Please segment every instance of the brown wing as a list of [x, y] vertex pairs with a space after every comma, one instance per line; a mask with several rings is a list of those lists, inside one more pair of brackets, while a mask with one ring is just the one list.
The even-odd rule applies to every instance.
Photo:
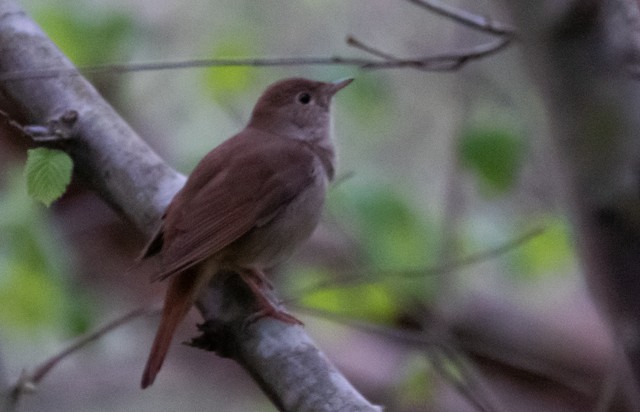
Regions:
[[163, 269], [153, 278], [162, 279], [184, 270], [216, 253], [258, 225], [262, 225], [275, 216], [280, 208], [287, 204], [314, 180], [314, 154], [304, 143], [252, 130], [243, 132], [228, 140], [208, 154], [193, 171], [185, 186], [171, 203], [164, 218], [162, 248]]

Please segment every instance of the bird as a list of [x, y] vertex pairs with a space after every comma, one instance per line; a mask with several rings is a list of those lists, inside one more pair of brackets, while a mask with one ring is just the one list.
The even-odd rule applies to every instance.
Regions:
[[195, 167], [183, 187], [173, 198], [164, 212], [159, 227], [143, 250], [139, 259], [158, 257], [160, 263], [152, 275], [152, 280], [168, 280], [161, 318], [141, 380], [141, 388], [146, 388], [154, 382], [168, 351], [176, 328], [185, 317], [204, 288], [217, 273], [232, 272], [240, 276], [253, 293], [260, 308], [257, 316], [268, 316], [292, 324], [302, 323], [294, 317], [276, 307], [265, 293], [265, 288], [270, 287], [265, 271], [284, 261], [302, 243], [309, 237], [320, 220], [327, 187], [334, 177], [336, 158], [332, 134], [331, 103], [334, 95], [352, 82], [352, 78], [331, 82], [324, 82], [297, 77], [281, 80], [268, 87], [258, 99], [245, 128], [210, 151]]

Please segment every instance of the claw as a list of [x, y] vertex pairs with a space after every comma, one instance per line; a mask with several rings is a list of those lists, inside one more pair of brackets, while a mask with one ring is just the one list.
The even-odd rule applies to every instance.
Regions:
[[293, 324], [303, 325], [303, 323], [292, 315], [285, 311], [278, 308], [269, 298], [264, 291], [265, 286], [272, 290], [273, 287], [270, 281], [265, 277], [264, 273], [258, 270], [250, 270], [239, 273], [241, 277], [253, 292], [259, 306], [259, 310], [247, 318], [245, 322], [245, 327], [256, 321], [264, 317], [271, 317], [286, 323]]

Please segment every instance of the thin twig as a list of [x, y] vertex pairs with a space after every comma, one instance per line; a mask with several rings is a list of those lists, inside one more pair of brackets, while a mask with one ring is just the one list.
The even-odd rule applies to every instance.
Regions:
[[[454, 351], [451, 339], [446, 333], [432, 332], [446, 330], [446, 328], [434, 327], [427, 331], [407, 330], [392, 328], [383, 325], [367, 322], [319, 309], [298, 305], [292, 305], [297, 309], [310, 315], [330, 320], [361, 331], [390, 339], [396, 342], [420, 349], [430, 359], [437, 372], [446, 380], [465, 398], [481, 412], [496, 412], [495, 408], [487, 398], [486, 394], [482, 393], [478, 388], [476, 376], [471, 364], [460, 364], [464, 358], [461, 354], [453, 356]], [[454, 363], [463, 378], [452, 373], [445, 363], [443, 357]], [[474, 382], [475, 390], [470, 384]]]
[[32, 373], [23, 373], [22, 375], [11, 391], [10, 398], [10, 402], [8, 410], [13, 410], [19, 401], [21, 395], [27, 392], [32, 392], [47, 374], [64, 359], [93, 341], [97, 340], [116, 328], [125, 324], [136, 318], [156, 312], [147, 308], [138, 308], [109, 323], [97, 330], [84, 336], [57, 354], [37, 366]]
[[[450, 271], [459, 269], [496, 258], [521, 246], [544, 233], [545, 228], [541, 226], [532, 229], [519, 236], [504, 243], [494, 248], [474, 253], [450, 263], [437, 265], [432, 267], [415, 269], [399, 270], [373, 271], [354, 274], [346, 274], [342, 276], [326, 280], [322, 280], [311, 286], [303, 288], [295, 293], [296, 297], [284, 300], [288, 303], [298, 300], [303, 296], [321, 289], [328, 287], [334, 287], [339, 285], [340, 287], [353, 286], [375, 282], [385, 278], [401, 278], [410, 279], [435, 275], [446, 271]], [[370, 276], [373, 272], [374, 276]]]
[[502, 38], [492, 42], [477, 45], [469, 48], [456, 50], [451, 52], [445, 52], [424, 57], [416, 58], [399, 58], [368, 45], [359, 40], [355, 39], [352, 35], [347, 38], [347, 44], [385, 60], [380, 61], [376, 61], [360, 66], [363, 69], [411, 68], [424, 71], [431, 71], [440, 72], [457, 70], [471, 61], [486, 57], [494, 54], [500, 51], [510, 44], [512, 39], [507, 37]]
[[445, 17], [471, 28], [496, 35], [507, 36], [516, 36], [516, 29], [507, 24], [495, 21], [485, 16], [478, 15], [462, 9], [451, 6], [438, 0], [405, 0], [441, 16]]
[[[441, 351], [427, 351], [426, 354], [429, 358], [435, 370], [468, 401], [473, 406], [480, 412], [497, 412], [497, 410], [487, 398], [487, 395], [478, 387], [475, 377], [471, 375], [476, 371], [469, 365], [463, 363], [453, 349], [443, 347]], [[455, 372], [451, 370], [451, 365], [456, 368]], [[476, 382], [476, 386], [471, 384]]]
[[[442, 348], [442, 356], [446, 358], [449, 362], [453, 363], [459, 373], [464, 379], [461, 383], [463, 391], [468, 391], [468, 398], [472, 398], [479, 406], [481, 410], [496, 411], [503, 409], [495, 405], [499, 403], [491, 389], [482, 374], [480, 368], [476, 366], [468, 354], [463, 350], [453, 344]], [[456, 379], [455, 374], [450, 378]]]
[[[553, 361], [542, 363], [538, 357], [525, 355], [515, 356], [512, 350], [504, 346], [500, 347], [493, 345], [479, 345], [479, 340], [460, 340], [450, 332], [455, 326], [445, 324], [437, 318], [430, 318], [429, 324], [424, 325], [423, 329], [419, 330], [400, 329], [358, 320], [347, 316], [325, 310], [293, 303], [289, 305], [299, 311], [315, 317], [321, 318], [392, 340], [396, 343], [406, 345], [424, 351], [427, 356], [431, 356], [435, 351], [439, 351], [450, 360], [465, 378], [464, 382], [453, 384], [460, 379], [450, 380], [456, 376], [443, 374], [444, 378], [448, 380], [461, 392], [482, 393], [479, 399], [488, 398], [494, 399], [483, 403], [486, 409], [489, 403], [493, 409], [502, 409], [495, 403], [499, 403], [486, 386], [481, 372], [474, 363], [473, 358], [482, 358], [514, 370], [523, 372], [534, 378], [557, 383], [586, 396], [591, 395], [593, 390], [592, 386], [584, 383], [586, 376], [563, 372], [564, 367]], [[467, 389], [457, 385], [467, 385]]]
[[467, 256], [449, 265], [443, 265], [427, 271], [427, 273], [433, 273], [444, 270], [442, 266], [448, 266], [448, 270], [453, 270], [492, 259], [500, 256], [514, 250], [541, 235], [545, 232], [546, 228], [542, 226], [538, 226], [513, 239], [509, 240], [495, 248], [482, 251]]
[[336, 176], [332, 183], [331, 184], [331, 189], [334, 189], [338, 187], [349, 180], [353, 178], [356, 174], [353, 170], [349, 170]]
[[[326, 310], [302, 305], [295, 303], [288, 305], [297, 311], [305, 313], [312, 316], [324, 319], [362, 331], [393, 340], [395, 342], [417, 348], [434, 347], [444, 347], [449, 344], [442, 334], [433, 333], [429, 331], [421, 330], [413, 330], [393, 328], [384, 325], [360, 320]], [[436, 330], [436, 327], [431, 329]], [[438, 330], [444, 330], [444, 328]]]
[[411, 68], [428, 71], [450, 71], [458, 69], [470, 61], [489, 56], [501, 50], [510, 43], [510, 39], [505, 39], [480, 45], [467, 49], [434, 55], [411, 58], [396, 58], [388, 55], [376, 54], [373, 49], [358, 42], [358, 48], [383, 58], [383, 60], [334, 56], [330, 57], [253, 58], [229, 59], [195, 59], [172, 62], [160, 62], [117, 64], [87, 66], [76, 69], [42, 69], [11, 72], [0, 74], [0, 82], [18, 81], [53, 78], [65, 76], [78, 76], [82, 74], [119, 74], [136, 72], [218, 67], [237, 67], [310, 66], [327, 65], [352, 66], [367, 70], [386, 69]]
[[10, 128], [18, 132], [23, 136], [26, 137], [31, 138], [31, 136], [26, 132], [21, 124], [15, 120], [6, 112], [2, 110], [0, 110], [0, 118], [2, 118], [3, 119], [5, 124]]
[[371, 46], [365, 44], [350, 34], [346, 39], [346, 43], [350, 46], [361, 50], [365, 52], [389, 61], [399, 61], [400, 59], [392, 55], [374, 48]]
[[50, 120], [47, 125], [22, 125], [10, 116], [7, 112], [0, 110], [0, 118], [2, 118], [7, 126], [18, 132], [23, 136], [40, 143], [49, 142], [54, 142], [71, 138], [73, 131], [73, 126], [77, 120], [78, 116], [77, 112], [73, 110], [68, 111], [58, 118]]

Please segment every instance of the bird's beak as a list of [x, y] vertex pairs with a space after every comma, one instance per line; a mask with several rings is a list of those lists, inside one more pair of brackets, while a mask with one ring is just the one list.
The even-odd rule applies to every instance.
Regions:
[[347, 79], [342, 79], [329, 83], [328, 84], [328, 91], [330, 95], [331, 96], [332, 96], [340, 90], [342, 89], [351, 83], [354, 79], [352, 78], [345, 78]]

